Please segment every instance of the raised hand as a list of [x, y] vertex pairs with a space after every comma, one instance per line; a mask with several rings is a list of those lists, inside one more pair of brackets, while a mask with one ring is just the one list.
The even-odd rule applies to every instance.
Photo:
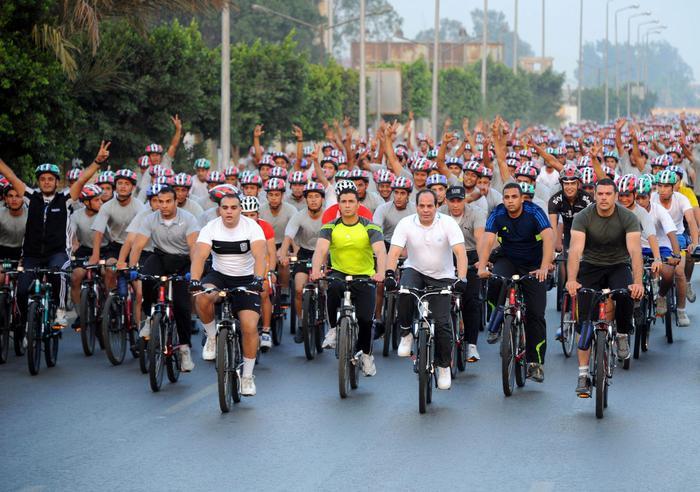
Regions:
[[172, 118], [171, 116], [171, 120], [177, 131], [181, 131], [182, 129], [182, 122], [178, 114], [175, 114]]
[[445, 145], [452, 141], [454, 137], [454, 133], [449, 131], [445, 131], [443, 134], [442, 139], [442, 144]]
[[298, 126], [296, 125], [292, 125], [292, 135], [299, 141], [303, 140], [303, 133], [302, 129]]
[[109, 153], [109, 148], [111, 145], [111, 141], [104, 142], [104, 139], [101, 143], [100, 148], [96, 157], [95, 160], [96, 163], [101, 164], [107, 161], [109, 157], [110, 151]]
[[253, 137], [259, 138], [265, 133], [262, 124], [259, 124], [254, 127]]

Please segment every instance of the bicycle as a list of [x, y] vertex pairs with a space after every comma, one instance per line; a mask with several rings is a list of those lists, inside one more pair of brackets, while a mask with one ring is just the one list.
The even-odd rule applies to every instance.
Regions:
[[452, 327], [452, 335], [453, 339], [451, 355], [451, 363], [450, 367], [452, 380], [456, 378], [458, 372], [462, 372], [466, 369], [467, 349], [467, 344], [465, 338], [465, 332], [462, 319], [461, 296], [454, 293], [451, 297], [450, 315]]
[[573, 352], [576, 341], [577, 307], [577, 303], [576, 298], [572, 298], [567, 291], [563, 291], [560, 318], [560, 336], [559, 340], [561, 344], [563, 352], [566, 358], [569, 358]]
[[119, 270], [116, 289], [110, 292], [104, 305], [102, 317], [102, 338], [109, 361], [114, 365], [122, 365], [126, 352], [126, 342], [128, 337], [131, 353], [134, 358], [139, 358], [139, 337], [134, 314], [134, 291], [127, 278], [128, 270]]
[[273, 277], [276, 273], [271, 271], [267, 275], [267, 279], [269, 287], [269, 297], [273, 307], [271, 323], [271, 336], [273, 345], [278, 346], [281, 344], [283, 333], [283, 325], [285, 317], [285, 310], [287, 306], [282, 305], [281, 285], [276, 281], [273, 282]]
[[[102, 336], [98, 332], [98, 327], [101, 326], [103, 310], [105, 299], [104, 285], [99, 273], [105, 264], [105, 260], [100, 260], [98, 264], [92, 265], [87, 263], [88, 258], [81, 258], [71, 257], [72, 268], [80, 268], [85, 270], [85, 275], [81, 284], [79, 314], [81, 323], [80, 330], [81, 342], [84, 354], [87, 356], [92, 356], [94, 352], [96, 338]], [[101, 341], [99, 345], [104, 345]]]
[[[397, 292], [384, 289], [383, 314], [385, 331], [383, 337], [383, 346], [382, 355], [387, 358], [391, 347], [396, 352], [400, 339], [399, 333], [398, 316], [397, 310], [398, 302]], [[397, 285], [400, 283], [400, 274], [405, 258], [400, 258], [398, 264], [396, 271], [398, 275], [396, 279]]]
[[[45, 359], [47, 367], [54, 367], [57, 362], [59, 343], [63, 327], [53, 325], [57, 307], [52, 300], [52, 287], [48, 279], [48, 275], [61, 275], [68, 272], [54, 267], [44, 268], [38, 268], [29, 270], [35, 277], [30, 286], [27, 310], [27, 319], [26, 330], [27, 346], [26, 351], [30, 375], [36, 375], [40, 372], [42, 345], [43, 343]], [[25, 271], [22, 267], [18, 267], [19, 272]]]
[[653, 283], [653, 278], [651, 272], [651, 265], [654, 258], [645, 258], [644, 272], [643, 279], [644, 294], [637, 307], [635, 306], [634, 316], [635, 336], [633, 350], [633, 358], [638, 359], [641, 352], [646, 352], [648, 348], [651, 324], [655, 322], [655, 299]]
[[168, 380], [173, 384], [179, 380], [180, 370], [179, 340], [174, 318], [174, 310], [172, 298], [172, 281], [190, 281], [189, 273], [185, 275], [151, 275], [139, 273], [131, 280], [148, 280], [156, 282], [157, 294], [157, 301], [151, 306], [150, 325], [150, 338], [148, 344], [148, 364], [149, 384], [152, 391], [157, 392], [161, 389], [164, 369], [167, 373]]
[[351, 276], [345, 276], [343, 280], [336, 277], [328, 277], [328, 282], [343, 282], [344, 286], [343, 300], [339, 309], [336, 333], [337, 339], [335, 353], [338, 363], [338, 377], [339, 393], [341, 398], [346, 398], [351, 390], [357, 389], [359, 382], [359, 373], [362, 351], [355, 350], [359, 329], [355, 314], [355, 308], [352, 300], [351, 287], [355, 284], [370, 284], [374, 285], [374, 281], [368, 278], [355, 278]]
[[302, 261], [305, 261], [308, 268], [311, 268], [311, 260], [299, 260], [297, 256], [289, 256], [289, 268], [290, 274], [289, 278], [290, 300], [290, 334], [296, 334], [297, 315], [296, 311], [295, 292], [296, 292], [295, 281], [294, 267]]
[[452, 295], [452, 289], [448, 287], [440, 287], [424, 289], [416, 289], [401, 287], [397, 293], [402, 294], [408, 294], [413, 296], [417, 303], [417, 316], [413, 323], [412, 330], [414, 336], [417, 340], [417, 348], [414, 363], [414, 371], [418, 373], [418, 393], [419, 413], [426, 413], [427, 405], [432, 402], [432, 386], [437, 384], [437, 378], [434, 360], [435, 345], [434, 341], [435, 331], [435, 324], [430, 311], [428, 298], [435, 295]]
[[[591, 306], [598, 303], [598, 320], [594, 321], [594, 335], [591, 347], [591, 354], [594, 356], [589, 359], [589, 372], [596, 390], [596, 408], [595, 412], [597, 418], [603, 418], [605, 409], [608, 405], [608, 388], [614, 371], [616, 356], [614, 348], [614, 342], [617, 334], [615, 320], [607, 321], [607, 301], [613, 296], [619, 294], [629, 295], [629, 290], [625, 288], [617, 289], [604, 289], [600, 290], [585, 288], [580, 288], [578, 292], [593, 295]], [[589, 397], [582, 394], [582, 398]]]
[[13, 334], [14, 353], [18, 356], [24, 355], [25, 349], [23, 344], [24, 336], [24, 332], [21, 320], [21, 315], [17, 304], [16, 295], [17, 277], [19, 273], [18, 267], [19, 261], [6, 259], [0, 262], [4, 276], [3, 284], [0, 287], [0, 364], [5, 363], [8, 359], [10, 343], [10, 333]]
[[326, 290], [322, 280], [314, 282], [309, 282], [304, 286], [302, 296], [302, 316], [300, 328], [303, 334], [305, 356], [309, 360], [313, 360], [316, 354], [323, 352], [323, 342], [325, 334], [326, 306]]
[[555, 261], [554, 280], [556, 287], [556, 307], [557, 311], [562, 311], [564, 302], [566, 275], [566, 269], [567, 255], [564, 250], [556, 255]]

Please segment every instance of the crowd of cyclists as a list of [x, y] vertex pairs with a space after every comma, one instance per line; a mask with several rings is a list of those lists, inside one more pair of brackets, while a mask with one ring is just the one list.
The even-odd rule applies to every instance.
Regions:
[[[465, 118], [458, 133], [447, 120], [440, 142], [415, 132], [412, 117], [403, 124], [383, 122], [371, 136], [358, 135], [347, 120], [325, 127], [326, 142], [306, 143], [302, 129], [294, 125], [289, 153], [264, 149], [262, 124], [253, 128], [250, 152], [237, 163], [217, 168], [207, 158], [197, 158], [190, 173], [173, 171], [173, 162], [182, 137], [182, 121], [173, 116], [174, 134], [167, 150], [152, 142], [135, 165], [109, 160], [111, 141], [103, 142], [90, 166], [72, 168], [65, 178], [57, 164], [36, 166], [34, 184], [26, 184], [9, 165], [0, 160], [0, 184], [5, 205], [0, 210], [0, 285], [12, 285], [11, 302], [0, 303], [2, 330], [12, 334], [18, 354], [28, 346], [30, 290], [39, 271], [50, 268], [51, 330], [85, 330], [90, 321], [81, 318], [81, 287], [90, 269], [98, 267], [102, 293], [132, 294], [134, 323], [144, 352], [152, 335], [153, 306], [163, 301], [159, 280], [172, 275], [168, 296], [176, 329], [177, 370], [187, 373], [195, 368], [193, 346], [194, 318], [203, 326], [201, 359], [216, 361], [221, 292], [244, 287], [230, 302], [241, 331], [240, 394], [251, 397], [257, 393], [253, 374], [257, 358], [280, 342], [274, 331], [281, 309], [290, 320], [296, 344], [304, 342], [304, 291], [312, 283], [323, 286], [327, 327], [319, 348], [337, 348], [338, 314], [348, 284], [357, 324], [357, 366], [364, 376], [376, 376], [373, 342], [393, 335], [398, 357], [416, 357], [416, 292], [442, 292], [427, 300], [434, 325], [434, 370], [437, 389], [450, 389], [458, 345], [464, 348], [463, 362], [479, 362], [478, 337], [485, 330], [487, 344], [499, 342], [512, 300], [509, 279], [519, 280], [527, 311], [524, 321], [526, 377], [541, 384], [545, 376], [547, 292], [557, 283], [577, 303], [578, 363], [577, 396], [592, 396], [591, 344], [600, 314], [593, 307], [590, 292], [607, 288], [616, 291], [605, 317], [614, 323], [615, 357], [620, 361], [629, 360], [634, 311], [644, 295], [646, 276], [653, 278], [656, 316], [664, 316], [671, 306], [681, 327], [690, 325], [685, 303], [696, 301], [691, 281], [698, 238], [700, 179], [695, 175], [700, 152], [700, 130], [683, 116], [634, 121], [620, 119], [608, 125], [584, 123], [555, 130], [539, 125], [523, 129], [500, 118], [471, 127]], [[3, 336], [3, 358], [7, 358], [8, 336]], [[71, 305], [77, 315], [69, 327]], [[5, 281], [11, 270], [16, 282]]]

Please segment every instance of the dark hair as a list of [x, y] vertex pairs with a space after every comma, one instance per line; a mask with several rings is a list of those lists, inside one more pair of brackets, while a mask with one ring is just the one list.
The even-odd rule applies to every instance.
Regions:
[[517, 190], [519, 195], [523, 195], [522, 190], [518, 183], [510, 182], [504, 186], [503, 191], [505, 195], [505, 190], [511, 189], [515, 189]]
[[433, 197], [434, 201], [434, 205], [437, 206], [438, 202], [438, 200], [437, 196], [435, 192], [429, 189], [424, 189], [419, 191], [416, 195], [416, 205], [418, 205], [419, 201], [421, 195], [425, 194], [429, 194]]
[[158, 195], [170, 193], [172, 193], [173, 197], [174, 201], [175, 200], [177, 199], [176, 194], [174, 188], [168, 185], [167, 185], [165, 186], [164, 186], [159, 190]]
[[608, 178], [604, 178], [604, 179], [598, 181], [595, 187], [595, 188], [597, 192], [598, 187], [603, 186], [611, 186], [614, 188], [614, 192], [617, 193], [618, 191], [617, 185], [615, 183], [613, 179]]
[[220, 206], [224, 199], [231, 198], [236, 199], [240, 202], [239, 203], [241, 202], [241, 197], [239, 194], [233, 193], [228, 193], [224, 195], [223, 195], [219, 201], [219, 206]]
[[359, 201], [359, 194], [357, 190], [348, 188], [348, 189], [343, 190], [340, 194], [337, 195], [338, 202], [343, 194], [353, 194], [358, 201]]

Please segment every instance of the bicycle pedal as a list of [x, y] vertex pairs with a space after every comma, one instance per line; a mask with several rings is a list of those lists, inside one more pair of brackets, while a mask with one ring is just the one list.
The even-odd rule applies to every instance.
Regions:
[[577, 394], [578, 398], [583, 399], [587, 399], [591, 398], [591, 395], [586, 393], [581, 393], [583, 394]]

